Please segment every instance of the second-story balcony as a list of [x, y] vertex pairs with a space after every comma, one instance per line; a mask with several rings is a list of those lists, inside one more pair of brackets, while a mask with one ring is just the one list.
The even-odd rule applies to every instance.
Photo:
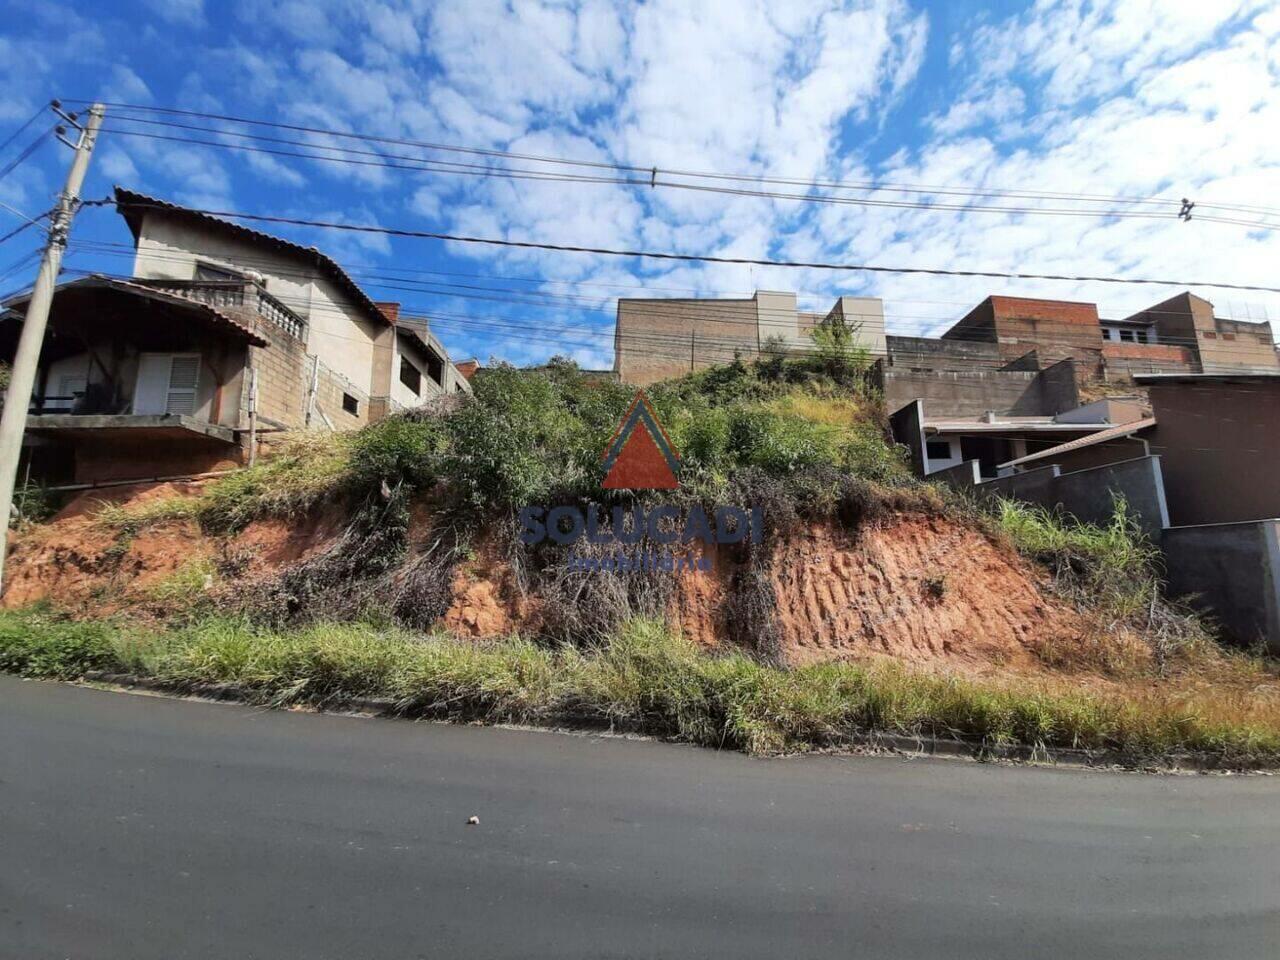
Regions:
[[218, 307], [255, 314], [297, 339], [305, 341], [306, 321], [258, 283], [247, 278], [223, 280], [131, 279], [130, 282]]

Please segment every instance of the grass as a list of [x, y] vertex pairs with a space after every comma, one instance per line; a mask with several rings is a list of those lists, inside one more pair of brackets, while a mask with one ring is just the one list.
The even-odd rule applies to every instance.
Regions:
[[1153, 663], [1160, 674], [1173, 667], [1210, 667], [1223, 656], [1202, 618], [1164, 595], [1160, 552], [1136, 523], [1122, 497], [1114, 499], [1112, 518], [1104, 525], [1086, 523], [1043, 508], [1009, 500], [999, 499], [993, 508], [996, 526], [1022, 554], [1048, 568], [1058, 592], [1071, 598], [1092, 622], [1099, 642], [1092, 644], [1084, 662], [1060, 662], [1061, 651], [1047, 646], [1040, 654], [1052, 666], [1095, 667], [1112, 674], [1135, 673]]
[[335, 704], [355, 698], [392, 698], [406, 715], [534, 724], [602, 724], [687, 742], [764, 754], [854, 745], [877, 733], [958, 737], [977, 744], [1070, 748], [1111, 752], [1138, 764], [1193, 754], [1223, 766], [1243, 768], [1280, 763], [1280, 708], [1267, 697], [1220, 698], [1215, 692], [1175, 691], [1160, 697], [1147, 690], [1091, 692], [1028, 683], [1012, 685], [917, 673], [892, 664], [825, 664], [787, 670], [769, 667], [740, 653], [711, 656], [653, 621], [629, 621], [608, 641], [586, 649], [542, 646], [517, 637], [483, 645], [435, 635], [425, 637], [367, 624], [318, 624], [292, 631], [270, 631], [235, 621], [209, 620], [164, 631], [147, 631], [104, 622], [76, 623], [39, 610], [0, 613], [0, 669], [36, 677], [73, 678], [91, 670], [123, 671], [181, 687], [203, 683], [231, 684], [253, 702]]

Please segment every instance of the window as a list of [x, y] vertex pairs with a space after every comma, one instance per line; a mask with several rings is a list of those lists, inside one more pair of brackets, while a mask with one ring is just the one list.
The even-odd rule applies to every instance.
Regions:
[[87, 388], [87, 378], [83, 375], [61, 375], [58, 380], [55, 395], [45, 397], [44, 409], [48, 411], [70, 411], [75, 407], [76, 403], [85, 392]]
[[357, 399], [349, 394], [343, 392], [342, 407], [345, 412], [353, 416], [359, 416], [359, 404]]
[[1119, 331], [1120, 341], [1132, 343], [1137, 342], [1137, 336], [1135, 331], [1127, 329], [1123, 329]]
[[146, 353], [140, 357], [133, 403], [133, 413], [141, 415], [192, 415], [196, 412], [200, 365], [200, 354], [180, 354]]
[[199, 355], [186, 355], [172, 357], [166, 403], [166, 413], [190, 415], [195, 409], [199, 370]]
[[406, 358], [401, 356], [399, 376], [401, 383], [411, 391], [415, 396], [419, 396], [421, 391], [421, 372]]
[[951, 448], [950, 442], [945, 440], [939, 441], [926, 441], [926, 454], [929, 460], [941, 460], [943, 461], [952, 459]]
[[433, 350], [428, 348], [426, 352], [427, 358], [427, 374], [437, 385], [443, 387], [444, 383], [444, 363], [443, 358]]
[[228, 269], [197, 261], [195, 276], [195, 280], [212, 281], [237, 281], [245, 279], [242, 275]]

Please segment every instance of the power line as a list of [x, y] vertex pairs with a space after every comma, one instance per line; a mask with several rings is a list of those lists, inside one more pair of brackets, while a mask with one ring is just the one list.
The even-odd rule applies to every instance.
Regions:
[[[699, 318], [709, 313], [732, 312], [736, 301], [750, 301], [753, 297], [751, 291], [718, 291], [685, 287], [665, 287], [644, 283], [603, 283], [589, 281], [422, 269], [396, 264], [388, 274], [386, 264], [348, 263], [343, 266], [351, 277], [365, 280], [370, 286], [393, 290], [405, 289], [394, 284], [408, 284], [410, 289], [464, 298], [466, 294], [440, 290], [408, 274], [576, 287], [688, 293], [696, 296], [672, 298], [665, 303], [685, 301], [697, 302]], [[616, 301], [613, 296], [604, 297], [553, 293], [549, 291], [521, 291], [499, 286], [439, 283], [439, 286], [515, 294], [522, 297], [553, 297], [557, 306], [567, 299], [599, 305], [599, 309], [613, 309]], [[261, 267], [275, 276], [310, 280], [314, 274], [308, 270], [293, 271], [282, 268], [279, 258], [238, 254], [234, 262], [245, 267]], [[110, 241], [71, 240], [72, 248], [133, 260], [137, 254], [136, 245]], [[888, 308], [904, 303], [961, 308], [967, 314], [974, 306], [973, 302], [899, 297], [893, 297], [884, 305]], [[954, 311], [943, 315], [894, 313], [885, 313], [886, 320], [916, 320], [931, 323], [949, 323], [955, 320]], [[147, 259], [190, 266], [192, 255], [148, 250]], [[1146, 315], [1185, 316], [1185, 312], [1148, 308], [1138, 312]], [[1122, 318], [1099, 316], [1102, 323]], [[799, 312], [826, 313], [824, 309]], [[664, 298], [642, 297], [646, 301]], [[1183, 338], [1189, 343], [1195, 338]]]
[[[695, 262], [873, 273], [992, 278], [1015, 280], [1043, 280], [1213, 288], [1274, 293], [1280, 293], [1280, 287], [1207, 281], [1116, 277], [914, 267], [892, 267], [873, 265], [688, 254], [585, 246], [481, 237], [425, 231], [238, 212], [183, 208], [189, 211], [207, 216], [344, 231], [505, 247], [684, 262]], [[113, 197], [98, 201], [88, 201], [85, 205], [116, 205]], [[133, 202], [129, 206], [158, 209], [169, 209], [160, 205]]]
[[[1174, 201], [1150, 201], [1171, 207], [1163, 212], [1106, 209], [1102, 210], [1024, 206], [1013, 207], [958, 203], [910, 201], [830, 196], [694, 184], [666, 179], [658, 179], [659, 168], [652, 168], [645, 177], [608, 177], [444, 161], [291, 140], [133, 117], [116, 117], [117, 121], [152, 124], [200, 131], [224, 137], [235, 137], [354, 155], [336, 156], [252, 146], [247, 144], [150, 133], [110, 126], [109, 131], [127, 136], [323, 162], [465, 176], [519, 180], [624, 185], [655, 188], [667, 188], [798, 202], [968, 213], [992, 213], [1022, 216], [1030, 215], [1073, 216], [1096, 218], [1180, 220], [1183, 215], [1173, 209]], [[1280, 223], [1201, 214], [1194, 218], [1199, 221], [1243, 226], [1266, 230], [1280, 229]], [[935, 190], [934, 194], [979, 197], [995, 195], [985, 191]], [[1078, 195], [1044, 193], [1042, 199], [1056, 197], [1092, 202], [1104, 199]], [[754, 178], [736, 175], [676, 174], [748, 182]], [[1201, 204], [1205, 207], [1246, 211], [1243, 207]], [[1128, 197], [1121, 202], [1132, 204], [1148, 202]], [[759, 178], [768, 182], [797, 182], [766, 178]], [[801, 184], [812, 189], [819, 181]], [[355, 159], [360, 156], [381, 158], [376, 160]], [[578, 161], [548, 161], [570, 164]], [[905, 192], [932, 193], [923, 190]]]
[[[114, 125], [108, 127], [109, 132], [127, 136], [323, 162], [473, 177], [536, 181], [622, 185], [681, 190], [789, 201], [867, 207], [1021, 215], [1071, 216], [1097, 218], [1177, 220], [1179, 215], [1171, 209], [1165, 212], [1146, 212], [1108, 209], [1098, 210], [1025, 206], [1013, 207], [963, 203], [929, 202], [827, 196], [771, 190], [759, 190], [688, 183], [658, 178], [656, 169], [649, 177], [607, 177], [433, 160], [247, 134], [117, 116], [116, 121], [154, 123], [164, 126], [176, 126], [221, 135], [343, 153], [353, 156], [337, 156], [130, 130]], [[1280, 229], [1280, 224], [1250, 221], [1238, 221], [1263, 229]], [[1237, 222], [1203, 215], [1197, 219], [1212, 222]], [[357, 159], [374, 156], [380, 159]]]
[[[520, 339], [608, 351], [609, 347], [632, 346], [648, 355], [682, 360], [689, 355], [693, 331], [666, 333], [656, 331], [634, 332], [554, 325], [505, 317], [477, 317], [455, 314], [410, 305], [401, 307], [401, 315], [406, 319], [423, 319], [430, 326], [477, 328], [481, 332], [498, 332], [508, 335], [519, 334]], [[696, 332], [696, 347], [704, 360], [708, 355], [728, 358], [750, 347], [741, 338]], [[1002, 369], [1010, 363], [1009, 357], [952, 357], [945, 357], [946, 368]], [[308, 312], [312, 321], [317, 315], [348, 316], [342, 309], [315, 305], [309, 298], [275, 295], [277, 300]], [[1061, 348], [1097, 348], [1099, 341], [1081, 338], [1076, 342], [1063, 341], [1055, 345]], [[366, 343], [364, 339], [318, 330], [317, 334], [327, 339]], [[899, 358], [903, 366], [912, 367], [911, 352], [907, 350], [887, 354]], [[957, 337], [948, 339], [951, 344], [976, 343], [991, 344], [989, 340]], [[1218, 351], [1243, 355], [1249, 352], [1241, 345]], [[807, 344], [789, 353], [813, 354], [814, 348]], [[117, 279], [138, 282], [137, 278], [126, 275], [116, 275]], [[598, 342], [586, 342], [579, 337], [594, 337]], [[1244, 364], [1225, 364], [1224, 368], [1238, 368]], [[1087, 362], [1078, 358], [1066, 358], [1078, 363]], [[1028, 343], [1027, 350], [1037, 345]], [[550, 332], [561, 336], [546, 336]], [[873, 357], [885, 356], [876, 352]]]
[[55, 126], [51, 126], [48, 130], [41, 134], [10, 162], [0, 169], [0, 180], [5, 177], [35, 153], [38, 149], [53, 132]]
[[42, 105], [35, 113], [0, 144], [0, 154], [2, 154], [12, 143], [32, 126], [44, 113], [47, 108], [47, 105]]
[[[1071, 192], [997, 188], [971, 189], [946, 186], [895, 183], [879, 181], [848, 181], [672, 169], [651, 165], [625, 164], [609, 161], [593, 161], [463, 146], [405, 138], [383, 136], [229, 115], [125, 103], [114, 103], [109, 106], [124, 110], [256, 126], [364, 142], [415, 147], [428, 150], [620, 172], [639, 176], [646, 185], [659, 173], [693, 179], [763, 183], [831, 189], [960, 196], [978, 198], [1051, 199], [1093, 203], [1152, 204], [1178, 207], [1182, 202], [1177, 198], [1112, 196]], [[1251, 213], [1280, 214], [1280, 208], [1251, 205], [1197, 201], [1196, 207]], [[122, 119], [154, 123], [159, 121], [124, 115]], [[171, 120], [171, 126], [183, 126]], [[207, 129], [189, 125], [189, 129]]]

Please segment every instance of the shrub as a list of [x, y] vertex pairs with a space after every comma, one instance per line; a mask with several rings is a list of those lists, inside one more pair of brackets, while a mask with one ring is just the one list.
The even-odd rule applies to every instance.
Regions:
[[439, 472], [439, 460], [447, 445], [447, 435], [440, 419], [391, 416], [355, 434], [352, 440], [348, 468], [349, 476], [348, 482], [356, 491], [369, 492], [385, 483], [392, 487], [403, 484], [423, 489], [435, 481]]

